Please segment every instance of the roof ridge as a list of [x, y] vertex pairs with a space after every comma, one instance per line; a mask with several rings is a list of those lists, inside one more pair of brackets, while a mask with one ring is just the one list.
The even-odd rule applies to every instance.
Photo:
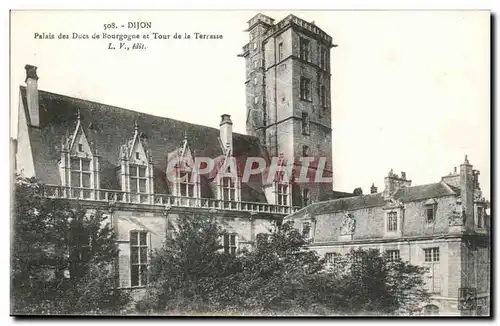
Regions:
[[[128, 111], [132, 113], [136, 113], [140, 114], [149, 115], [147, 116], [163, 119], [167, 119], [178, 122], [184, 123], [189, 125], [196, 126], [218, 130], [218, 128], [199, 124], [196, 124], [182, 120], [175, 119], [170, 117], [162, 116], [145, 112], [142, 112], [122, 107], [95, 101], [76, 97], [58, 93], [55, 93], [39, 89], [39, 93], [43, 93], [54, 96], [57, 96], [77, 101], [82, 101], [107, 107], [122, 110]], [[249, 135], [236, 132], [233, 132], [233, 136], [235, 134], [254, 139], [259, 139], [255, 136]], [[26, 90], [26, 86], [20, 85], [20, 90]]]

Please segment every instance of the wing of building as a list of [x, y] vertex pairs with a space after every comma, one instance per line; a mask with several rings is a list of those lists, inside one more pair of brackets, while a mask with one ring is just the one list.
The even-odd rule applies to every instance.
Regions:
[[466, 157], [459, 170], [455, 169], [436, 183], [414, 186], [403, 171], [400, 176], [391, 171], [386, 177], [383, 191], [378, 192], [376, 187], [372, 186], [370, 194], [353, 197], [314, 203], [286, 217], [285, 221], [291, 221], [311, 239], [311, 247], [330, 262], [335, 259], [335, 255], [344, 254], [354, 248], [375, 249], [388, 253], [389, 259], [402, 259], [416, 265], [429, 267], [429, 271], [425, 277], [428, 289], [432, 294], [433, 302], [424, 309], [430, 314], [461, 315], [488, 314], [490, 289], [490, 246], [489, 242], [490, 220], [487, 213], [488, 203], [482, 195], [478, 179], [479, 171], [475, 170]]

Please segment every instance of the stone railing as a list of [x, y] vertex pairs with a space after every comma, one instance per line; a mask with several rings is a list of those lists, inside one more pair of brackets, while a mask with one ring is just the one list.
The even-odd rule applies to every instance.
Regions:
[[298, 210], [299, 208], [282, 205], [276, 205], [264, 203], [235, 201], [222, 200], [210, 198], [200, 198], [176, 196], [165, 194], [155, 194], [133, 193], [116, 190], [80, 188], [51, 185], [45, 185], [43, 188], [43, 196], [50, 198], [80, 199], [101, 202], [110, 202], [138, 204], [144, 204], [177, 207], [188, 207], [236, 211], [244, 211], [249, 212], [288, 215]]

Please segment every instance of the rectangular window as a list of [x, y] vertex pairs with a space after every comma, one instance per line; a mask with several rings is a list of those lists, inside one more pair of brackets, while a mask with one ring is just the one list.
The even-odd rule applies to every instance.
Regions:
[[257, 85], [258, 81], [258, 80], [255, 76], [254, 78], [254, 85]]
[[400, 251], [398, 250], [388, 250], [387, 253], [387, 260], [390, 262], [394, 262], [400, 260]]
[[480, 228], [484, 228], [484, 208], [482, 207], [478, 207], [477, 210], [477, 227]]
[[389, 212], [387, 215], [387, 231], [389, 232], [393, 232], [397, 231], [397, 212]]
[[136, 154], [136, 158], [137, 160], [140, 159], [140, 153], [138, 152], [134, 153]]
[[278, 61], [284, 60], [283, 59], [284, 56], [283, 51], [283, 42], [281, 42], [280, 44], [279, 42], [278, 49]]
[[[326, 94], [325, 90], [326, 90], [324, 85], [320, 85], [319, 89], [320, 103], [322, 107], [326, 107]], [[321, 111], [320, 109], [319, 111]]]
[[307, 135], [309, 135], [310, 131], [310, 125], [309, 114], [306, 112], [302, 112], [302, 134]]
[[132, 165], [130, 167], [130, 192], [133, 193], [145, 193], [147, 192], [146, 187], [147, 178], [146, 177], [146, 166]]
[[255, 41], [253, 44], [253, 49], [256, 50], [257, 48], [257, 44]]
[[78, 150], [79, 152], [83, 152], [83, 145], [82, 144], [78, 144]]
[[225, 253], [236, 254], [237, 249], [236, 242], [236, 235], [234, 234], [225, 234], [224, 237], [223, 243], [224, 251]]
[[433, 207], [429, 207], [425, 209], [427, 210], [426, 211], [427, 219], [426, 218], [427, 224], [429, 224], [434, 223], [435, 215], [435, 208]]
[[340, 254], [338, 253], [330, 252], [325, 254], [325, 260], [328, 267], [332, 267], [334, 266], [336, 261], [339, 258]]
[[425, 262], [428, 263], [429, 270], [428, 274], [427, 285], [429, 292], [434, 293], [439, 293], [441, 289], [440, 288], [440, 263], [439, 265], [440, 257], [439, 250], [438, 246], [433, 248], [425, 248], [424, 251]]
[[147, 286], [148, 253], [147, 232], [143, 231], [130, 231], [130, 246], [131, 254], [130, 252], [131, 261], [131, 286]]
[[303, 207], [309, 205], [310, 201], [310, 193], [309, 189], [303, 189], [302, 191]]
[[192, 179], [192, 174], [188, 172], [181, 172], [180, 175], [180, 195], [183, 197], [194, 197], [194, 184], [191, 179]]
[[440, 260], [439, 257], [439, 248], [437, 247], [433, 247], [435, 248], [428, 248], [424, 249], [425, 262], [437, 262]]
[[310, 101], [311, 99], [311, 86], [310, 79], [304, 77], [300, 77], [300, 98], [303, 100]]
[[277, 188], [278, 190], [277, 197], [278, 205], [288, 206], [288, 185], [284, 184], [278, 184]]
[[310, 54], [309, 51], [310, 45], [310, 41], [304, 38], [300, 38], [300, 59], [307, 61], [309, 61]]
[[260, 97], [256, 96], [254, 98], [254, 104], [258, 104], [259, 102], [259, 98]]
[[231, 177], [224, 177], [222, 181], [222, 197], [219, 199], [230, 201], [235, 201], [236, 199], [236, 188], [235, 183]]
[[253, 65], [254, 69], [257, 69], [258, 65], [258, 61], [256, 59], [253, 61]]
[[71, 158], [70, 162], [71, 176], [71, 186], [79, 188], [91, 188], [91, 177], [90, 164], [90, 160], [86, 159], [78, 158]]

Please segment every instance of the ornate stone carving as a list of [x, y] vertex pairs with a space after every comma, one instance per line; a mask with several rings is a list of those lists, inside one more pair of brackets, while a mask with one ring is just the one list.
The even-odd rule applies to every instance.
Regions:
[[458, 198], [456, 203], [455, 205], [451, 205], [451, 209], [449, 214], [448, 215], [448, 220], [449, 226], [464, 226], [466, 223], [466, 217], [465, 210], [462, 206], [462, 202], [460, 198]]
[[340, 229], [340, 235], [352, 235], [355, 231], [356, 226], [356, 222], [352, 214], [348, 213], [345, 213]]

